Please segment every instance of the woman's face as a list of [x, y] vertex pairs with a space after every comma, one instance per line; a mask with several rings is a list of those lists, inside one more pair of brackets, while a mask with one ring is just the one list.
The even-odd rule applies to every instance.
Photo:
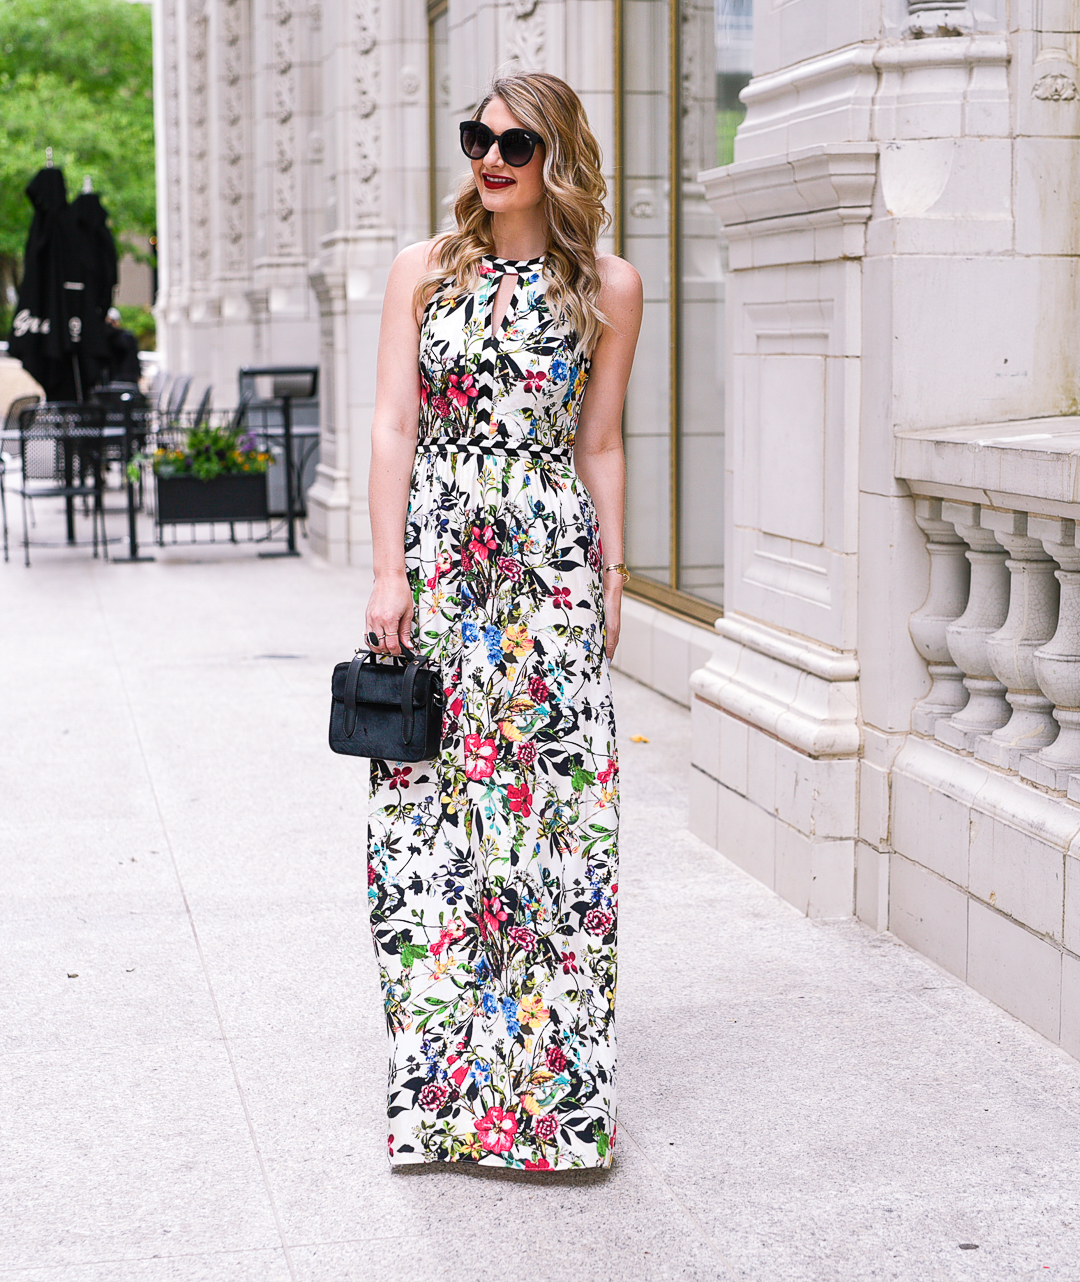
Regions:
[[[471, 161], [473, 177], [485, 208], [493, 213], [519, 212], [541, 205], [544, 194], [543, 172], [544, 144], [538, 144], [529, 163], [521, 168], [510, 167], [502, 158], [497, 142], [493, 142], [486, 156], [479, 160]], [[504, 102], [498, 98], [493, 98], [482, 112], [481, 119], [497, 136], [509, 129], [526, 127], [512, 115]]]

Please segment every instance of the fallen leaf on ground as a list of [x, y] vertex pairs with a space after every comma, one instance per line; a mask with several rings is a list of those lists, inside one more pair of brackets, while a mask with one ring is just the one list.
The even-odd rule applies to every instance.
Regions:
[[640, 743], [648, 743], [649, 739], [645, 736], [636, 734], [630, 736], [631, 742]]

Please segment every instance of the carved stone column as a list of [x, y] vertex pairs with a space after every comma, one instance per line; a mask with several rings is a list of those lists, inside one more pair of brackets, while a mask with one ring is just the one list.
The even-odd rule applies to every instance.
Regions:
[[1041, 538], [1045, 549], [1060, 566], [1056, 576], [1060, 584], [1060, 599], [1056, 631], [1049, 641], [1034, 652], [1033, 661], [1035, 674], [1042, 692], [1054, 703], [1053, 716], [1061, 728], [1055, 741], [1034, 755], [1025, 757], [1020, 762], [1020, 775], [1046, 787], [1063, 791], [1068, 788], [1070, 776], [1080, 773], [1080, 550], [1075, 522], [1067, 519], [1031, 516], [1028, 521], [1028, 534]]
[[942, 502], [942, 517], [951, 523], [969, 546], [967, 557], [972, 568], [968, 604], [963, 614], [946, 627], [948, 648], [954, 662], [964, 673], [964, 684], [969, 692], [968, 702], [962, 710], [936, 725], [935, 737], [952, 747], [971, 752], [978, 737], [991, 733], [1008, 722], [1011, 711], [1004, 698], [1005, 688], [997, 679], [990, 664], [987, 641], [1006, 621], [1009, 598], [1009, 576], [1005, 564], [1007, 553], [998, 543], [992, 531], [982, 528], [980, 505]]
[[1022, 753], [1036, 751], [1054, 742], [1059, 730], [1051, 714], [1053, 704], [1039, 688], [1032, 658], [1036, 650], [1053, 636], [1058, 614], [1058, 584], [1054, 576], [1055, 565], [1037, 538], [1029, 537], [1027, 513], [982, 509], [981, 527], [992, 531], [1010, 554], [1006, 564], [1010, 577], [1009, 611], [1004, 626], [987, 640], [987, 654], [995, 676], [1007, 687], [1006, 698], [1013, 711], [1008, 723], [975, 745], [975, 757], [1006, 769], [1017, 769]]
[[909, 621], [909, 630], [916, 648], [926, 662], [933, 683], [931, 689], [912, 711], [912, 729], [919, 733], [933, 736], [939, 719], [950, 717], [961, 710], [968, 700], [968, 692], [963, 683], [963, 673], [953, 662], [947, 644], [946, 627], [961, 615], [968, 601], [970, 574], [970, 565], [965, 555], [966, 545], [950, 523], [941, 519], [941, 499], [915, 497], [915, 518], [927, 539], [927, 550], [930, 556], [930, 584], [925, 602]]

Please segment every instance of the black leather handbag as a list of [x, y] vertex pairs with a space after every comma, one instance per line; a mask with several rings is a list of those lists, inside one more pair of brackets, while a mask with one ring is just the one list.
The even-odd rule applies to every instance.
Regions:
[[440, 748], [444, 697], [440, 675], [427, 658], [406, 651], [392, 663], [378, 661], [374, 653], [358, 650], [351, 662], [338, 663], [333, 671], [329, 745], [335, 753], [392, 761], [415, 762], [435, 758]]

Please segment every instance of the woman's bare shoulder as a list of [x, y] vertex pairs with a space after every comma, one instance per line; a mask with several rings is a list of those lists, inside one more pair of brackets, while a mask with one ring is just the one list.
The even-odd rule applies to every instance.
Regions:
[[408, 245], [400, 251], [395, 258], [391, 270], [395, 278], [414, 283], [438, 265], [438, 257], [443, 238], [441, 237]]
[[613, 319], [618, 316], [629, 318], [640, 315], [642, 309], [643, 289], [641, 277], [632, 264], [613, 254], [597, 255], [596, 264], [601, 280], [601, 289], [598, 302], [600, 309]]
[[642, 297], [642, 282], [639, 274], [631, 263], [614, 254], [599, 254], [596, 258], [596, 266], [601, 279], [602, 289], [602, 296], [616, 303], [631, 305]]

